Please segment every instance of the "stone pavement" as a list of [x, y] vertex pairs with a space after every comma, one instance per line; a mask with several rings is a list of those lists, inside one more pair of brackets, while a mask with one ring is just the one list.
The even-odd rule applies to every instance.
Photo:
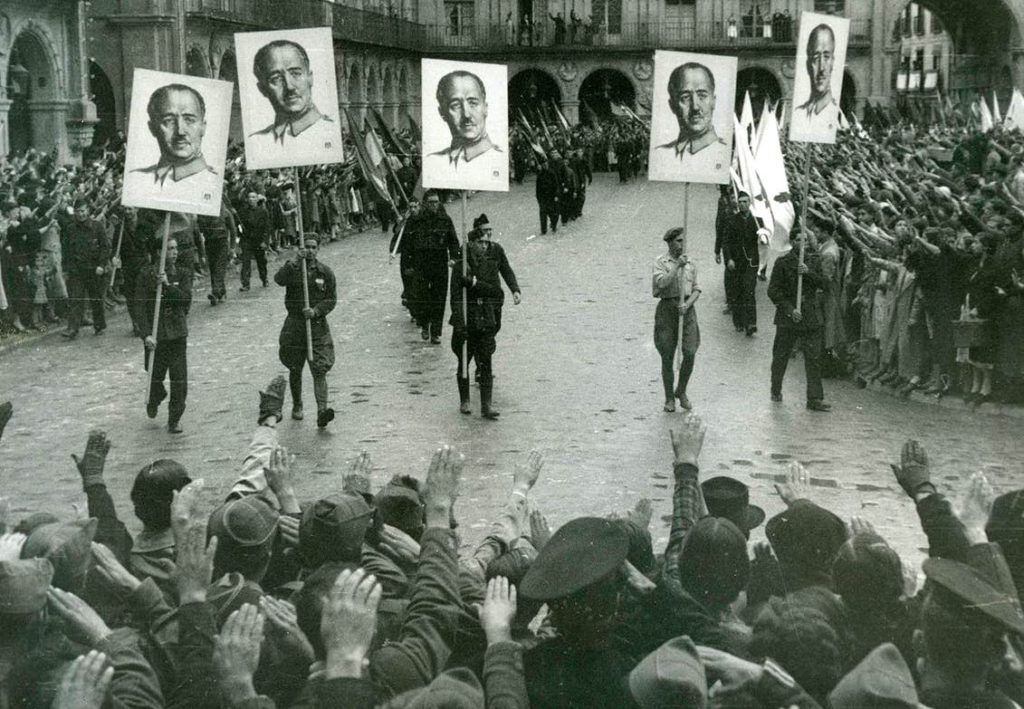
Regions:
[[[671, 512], [672, 456], [668, 430], [682, 415], [663, 413], [658, 358], [652, 340], [651, 262], [664, 248], [660, 236], [681, 218], [680, 185], [642, 182], [621, 186], [607, 173], [594, 180], [583, 220], [549, 236], [536, 236], [537, 216], [532, 184], [514, 186], [510, 194], [478, 194], [469, 200], [468, 220], [485, 211], [519, 278], [524, 300], [518, 308], [507, 298], [495, 362], [498, 423], [458, 414], [454, 358], [449, 345], [426, 345], [399, 302], [398, 266], [386, 264], [387, 237], [369, 231], [323, 248], [321, 256], [337, 273], [339, 305], [330, 318], [338, 360], [329, 378], [337, 418], [326, 433], [317, 433], [314, 420], [281, 423], [281, 440], [297, 458], [300, 497], [310, 499], [340, 484], [340, 473], [362, 449], [371, 453], [380, 483], [395, 472], [423, 477], [432, 451], [446, 441], [464, 451], [468, 462], [458, 511], [466, 541], [478, 540], [506, 495], [514, 464], [536, 446], [548, 461], [533, 498], [554, 527], [577, 515], [625, 511], [642, 495], [654, 500], [654, 543], [663, 548]], [[785, 404], [772, 404], [768, 397], [768, 374], [773, 326], [763, 283], [758, 285], [760, 332], [751, 340], [735, 332], [723, 310], [722, 270], [712, 259], [715, 188], [691, 189], [690, 246], [704, 291], [697, 306], [703, 339], [689, 396], [708, 424], [702, 475], [730, 474], [752, 485], [752, 499], [771, 515], [782, 508], [772, 485], [791, 459], [803, 461], [815, 481], [815, 499], [844, 516], [864, 515], [911, 560], [919, 559], [924, 537], [888, 466], [908, 436], [926, 444], [940, 488], [955, 490], [974, 470], [985, 469], [998, 489], [1020, 485], [1024, 445], [1017, 420], [903, 401], [844, 382], [825, 382], [833, 413], [817, 414], [804, 410], [802, 362], [794, 360], [785, 385]], [[0, 494], [11, 496], [15, 517], [46, 508], [70, 516], [72, 504], [85, 504], [69, 453], [81, 451], [90, 427], [106, 428], [114, 444], [108, 463], [108, 479], [122, 515], [134, 526], [127, 494], [136, 471], [156, 457], [176, 457], [220, 496], [234, 477], [255, 421], [258, 388], [282, 369], [276, 357], [278, 331], [284, 315], [282, 290], [274, 286], [239, 295], [235, 276], [227, 304], [212, 309], [197, 291], [190, 321], [190, 393], [181, 437], [165, 433], [165, 408], [155, 422], [145, 418], [141, 344], [127, 335], [127, 322], [116, 319], [102, 338], [84, 334], [72, 344], [50, 337], [0, 354], [0, 399], [12, 399], [16, 412], [0, 445]], [[457, 201], [447, 207], [459, 227], [462, 207]], [[311, 380], [306, 376], [306, 399], [312, 404]]]

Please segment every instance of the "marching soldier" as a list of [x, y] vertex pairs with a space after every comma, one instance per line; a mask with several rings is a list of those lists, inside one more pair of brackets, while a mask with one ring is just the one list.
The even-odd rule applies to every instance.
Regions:
[[[177, 242], [174, 237], [168, 237], [164, 270], [159, 272], [159, 256], [161, 241], [153, 242], [152, 265], [145, 266], [137, 278], [137, 314], [145, 348], [145, 357], [150, 373], [150, 387], [146, 410], [149, 418], [156, 418], [160, 403], [169, 394], [163, 383], [166, 376], [169, 381], [170, 399], [168, 407], [168, 432], [181, 433], [180, 419], [185, 409], [187, 394], [187, 343], [188, 331], [187, 318], [191, 302], [191, 279], [180, 262]], [[153, 331], [153, 319], [158, 281], [162, 282], [160, 314], [157, 330]]]
[[422, 340], [429, 340], [434, 344], [440, 344], [448, 283], [449, 262], [457, 259], [459, 252], [459, 243], [452, 220], [443, 210], [438, 192], [432, 190], [425, 193], [422, 208], [409, 219], [403, 239], [407, 240], [402, 253], [408, 252], [411, 267], [415, 274], [415, 304], [413, 311], [418, 315]]
[[[313, 379], [314, 394], [317, 405], [317, 426], [324, 429], [336, 414], [328, 405], [327, 373], [333, 366], [335, 357], [332, 337], [326, 317], [336, 306], [336, 281], [332, 269], [317, 260], [319, 240], [314, 234], [306, 234], [296, 257], [287, 261], [274, 276], [275, 283], [286, 288], [285, 299], [287, 315], [279, 337], [279, 359], [289, 371], [289, 381], [293, 404], [291, 417], [295, 420], [303, 420], [302, 389], [302, 373], [308, 358], [305, 321], [310, 322], [312, 338], [312, 358], [308, 363]], [[302, 267], [305, 266], [310, 305], [305, 306]]]
[[[460, 411], [464, 414], [471, 413], [469, 398], [469, 379], [465, 377], [462, 356], [463, 342], [467, 344], [467, 359], [476, 361], [477, 378], [480, 384], [481, 416], [491, 420], [497, 419], [500, 413], [491, 407], [493, 388], [492, 356], [496, 348], [495, 337], [501, 326], [501, 312], [504, 295], [500, 279], [505, 280], [517, 305], [521, 302], [520, 290], [515, 275], [501, 246], [489, 240], [491, 229], [486, 215], [482, 214], [474, 222], [474, 227], [468, 235], [466, 276], [462, 274], [461, 264], [456, 263], [452, 272], [451, 305], [452, 312], [450, 323], [453, 327], [451, 346], [458, 360], [457, 380], [460, 399]], [[464, 321], [462, 309], [462, 288], [466, 288], [467, 316]]]

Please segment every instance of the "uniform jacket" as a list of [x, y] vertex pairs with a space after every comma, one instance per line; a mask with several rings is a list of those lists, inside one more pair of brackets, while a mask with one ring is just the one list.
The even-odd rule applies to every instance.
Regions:
[[822, 324], [817, 291], [826, 286], [817, 259], [809, 250], [804, 260], [810, 270], [803, 276], [802, 306], [801, 310], [802, 318], [801, 323], [795, 323], [790, 317], [796, 306], [799, 249], [795, 247], [776, 261], [767, 291], [769, 297], [776, 306], [775, 325], [793, 327], [804, 330], [818, 329]]
[[[191, 281], [183, 278], [183, 268], [178, 264], [174, 270], [166, 269], [169, 285], [164, 285], [161, 292], [161, 311], [156, 338], [157, 342], [181, 339], [188, 336], [187, 317], [192, 298]], [[143, 268], [137, 282], [137, 290], [139, 329], [145, 335], [152, 334], [152, 320], [154, 311], [157, 285], [157, 265], [153, 264]]]
[[83, 223], [76, 220], [69, 220], [66, 224], [66, 233], [64, 241], [64, 262], [69, 273], [92, 272], [98, 267], [105, 267], [110, 257], [110, 244], [103, 226], [98, 222], [90, 220]]
[[[467, 326], [469, 334], [482, 334], [493, 333], [497, 327], [497, 316], [496, 309], [500, 306], [504, 296], [499, 279], [498, 259], [491, 247], [500, 245], [486, 242], [477, 242], [468, 252], [466, 273], [463, 277], [461, 265], [461, 255], [457, 256], [456, 265], [452, 270], [450, 291], [451, 315], [449, 322], [456, 331], [463, 331]], [[467, 320], [464, 325], [462, 302], [462, 292], [464, 286], [467, 298]]]
[[540, 203], [552, 203], [558, 200], [562, 190], [561, 177], [548, 162], [538, 173], [535, 186], [536, 199]]
[[735, 213], [727, 221], [723, 244], [723, 254], [726, 261], [733, 260], [738, 268], [746, 267], [757, 268], [759, 264], [758, 239], [757, 235], [758, 223], [750, 211], [742, 213]]
[[447, 214], [441, 213], [435, 214], [423, 211], [409, 218], [403, 238], [407, 242], [403, 248], [408, 250], [412, 259], [413, 268], [422, 269], [439, 268], [443, 265], [447, 268], [447, 260], [459, 258], [459, 243], [452, 220]]
[[238, 211], [239, 222], [242, 228], [240, 240], [251, 246], [264, 245], [268, 239], [271, 226], [270, 217], [267, 209], [261, 206], [252, 207], [248, 204], [243, 204]]
[[[332, 270], [321, 261], [306, 262], [310, 307], [315, 311], [312, 321], [324, 321], [325, 317], [334, 309], [337, 303], [336, 294], [336, 281]], [[286, 288], [285, 304], [288, 316], [303, 319], [304, 297], [302, 283], [302, 268], [300, 259], [289, 259], [277, 272], [274, 277], [275, 283]]]

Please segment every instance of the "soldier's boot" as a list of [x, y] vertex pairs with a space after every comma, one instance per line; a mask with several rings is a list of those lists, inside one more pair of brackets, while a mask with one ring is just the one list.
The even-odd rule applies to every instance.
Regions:
[[314, 393], [317, 406], [317, 424], [319, 428], [323, 429], [335, 418], [335, 411], [327, 406], [328, 398], [328, 389], [326, 373], [313, 375], [314, 389]]
[[460, 399], [460, 412], [463, 414], [471, 414], [470, 395], [470, 388], [468, 378], [463, 378], [457, 375], [457, 380]]
[[481, 417], [491, 420], [495, 420], [500, 416], [500, 412], [493, 409], [491, 405], [493, 389], [493, 381], [489, 379], [480, 383]]
[[302, 369], [289, 370], [289, 386], [293, 404], [291, 416], [293, 420], [301, 420], [304, 418], [302, 401]]

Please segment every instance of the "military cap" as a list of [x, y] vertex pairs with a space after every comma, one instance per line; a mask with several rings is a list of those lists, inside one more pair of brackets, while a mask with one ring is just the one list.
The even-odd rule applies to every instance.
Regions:
[[977, 610], [996, 621], [1006, 629], [1019, 635], [1024, 635], [1024, 615], [1010, 571], [998, 545], [994, 543], [973, 544], [965, 553], [965, 561], [931, 557], [925, 560], [922, 569], [929, 580], [955, 595], [967, 608]]
[[581, 590], [602, 579], [618, 568], [627, 557], [629, 549], [629, 538], [622, 526], [604, 518], [582, 517], [570, 521], [557, 530], [550, 540], [541, 550], [523, 579], [520, 590], [524, 596], [537, 600], [546, 601], [562, 598]]
[[88, 571], [92, 560], [91, 546], [99, 521], [93, 518], [46, 524], [37, 527], [29, 534], [21, 551], [22, 558], [46, 558], [52, 562], [54, 569], [52, 582], [55, 587], [74, 592], [79, 590], [80, 585]]
[[648, 655], [631, 671], [628, 678], [630, 693], [641, 709], [658, 709], [669, 706], [702, 709], [706, 706], [708, 691], [706, 675], [695, 645], [687, 635], [670, 640]]
[[242, 547], [257, 547], [270, 543], [277, 528], [278, 514], [268, 504], [259, 497], [254, 495], [247, 496], [225, 502], [211, 513], [208, 525], [208, 536], [217, 536], [221, 543], [230, 542]]
[[328, 561], [358, 561], [361, 556], [361, 549], [367, 531], [374, 522], [374, 511], [359, 493], [343, 493], [320, 499], [305, 509], [299, 528], [299, 550], [310, 566], [319, 566]]

